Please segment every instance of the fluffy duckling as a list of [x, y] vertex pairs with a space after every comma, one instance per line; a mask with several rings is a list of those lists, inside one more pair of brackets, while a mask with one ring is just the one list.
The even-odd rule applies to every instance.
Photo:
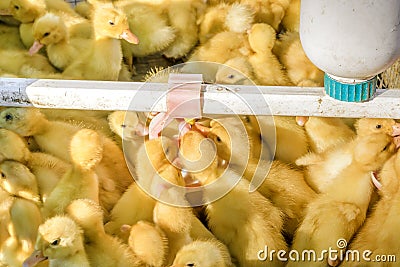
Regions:
[[49, 267], [65, 266], [78, 267], [91, 267], [85, 251], [84, 244], [83, 231], [74, 220], [66, 216], [56, 216], [47, 220], [41, 225], [39, 226], [38, 235], [35, 246], [35, 250], [30, 257], [26, 259], [23, 265], [25, 267], [33, 267], [39, 262], [47, 260], [49, 261]]
[[[400, 168], [400, 152], [398, 152], [388, 160], [383, 167], [379, 175], [380, 180], [382, 184], [382, 188], [379, 192], [381, 197], [363, 226], [350, 244], [349, 250], [357, 250], [361, 252], [368, 250], [372, 252], [370, 258], [373, 259], [377, 255], [395, 255], [397, 260], [399, 256], [398, 247], [400, 246], [398, 236], [396, 233], [396, 225], [398, 225], [400, 216], [398, 211], [400, 202], [399, 186]], [[375, 261], [368, 264], [362, 257], [360, 262], [343, 262], [341, 266], [396, 266], [396, 263], [381, 263], [381, 265]]]
[[176, 35], [176, 37], [172, 43], [163, 51], [163, 55], [169, 58], [181, 58], [187, 55], [192, 49], [198, 41], [198, 31], [197, 18], [199, 13], [201, 13], [205, 5], [204, 1], [200, 0], [190, 0], [186, 1], [176, 0], [170, 0], [166, 2], [167, 12], [170, 24], [174, 28]]
[[144, 221], [140, 221], [133, 225], [130, 229], [130, 233], [128, 241], [129, 246], [137, 257], [143, 262], [149, 266], [159, 267], [164, 266], [165, 262], [168, 252], [168, 239], [163, 231], [157, 226], [149, 222]]
[[319, 86], [323, 86], [324, 78], [324, 73], [315, 66], [307, 57], [302, 47], [299, 36], [299, 32], [286, 32], [280, 35], [278, 40], [273, 50], [274, 54], [276, 54], [279, 60], [286, 69], [287, 75], [292, 83], [296, 86], [315, 87]]
[[291, 84], [279, 61], [276, 56], [272, 53], [272, 49], [274, 46], [276, 38], [276, 33], [274, 29], [268, 24], [264, 23], [257, 23], [252, 26], [248, 34], [249, 42], [251, 48], [254, 52], [249, 57], [249, 61], [253, 67], [254, 72], [257, 79], [261, 85], [280, 85], [282, 86]]
[[103, 214], [100, 206], [95, 202], [89, 199], [78, 199], [71, 202], [66, 209], [67, 214], [82, 228], [85, 242], [85, 250], [91, 266], [105, 267], [112, 266], [125, 267], [132, 266], [130, 267], [142, 266], [137, 258], [133, 254], [127, 245], [122, 243], [120, 240], [105, 233], [103, 225]]
[[[291, 238], [298, 226], [301, 222], [305, 214], [304, 210], [307, 205], [316, 197], [316, 193], [308, 186], [304, 178], [304, 173], [283, 162], [276, 160], [271, 163], [270, 161], [259, 160], [259, 154], [253, 152], [253, 148], [258, 140], [250, 135], [238, 135], [234, 132], [240, 132], [240, 128], [235, 125], [228, 119], [220, 119], [218, 124], [215, 120], [210, 123], [211, 128], [208, 137], [212, 139], [216, 143], [217, 152], [220, 157], [228, 162], [230, 167], [240, 173], [249, 181], [261, 181], [260, 187], [256, 190], [270, 200], [277, 207], [281, 209], [285, 216], [283, 230], [287, 237]], [[248, 157], [231, 155], [239, 153], [232, 153], [234, 145], [238, 151], [241, 151], [250, 150]], [[245, 144], [250, 142], [250, 146]], [[243, 121], [244, 125], [248, 122]]]
[[343, 142], [347, 142], [355, 137], [355, 132], [340, 118], [314, 117], [296, 117], [296, 120], [299, 125], [304, 126], [309, 140], [310, 147], [312, 151], [317, 153], [321, 153], [326, 150]]
[[229, 267], [234, 266], [231, 260], [229, 252], [227, 248], [224, 244], [219, 241], [215, 240], [197, 240], [184, 246], [177, 254], [173, 263], [172, 267], [202, 266], [203, 267]]
[[230, 31], [240, 33], [244, 33], [251, 28], [254, 18], [253, 10], [249, 7], [238, 3], [230, 4], [225, 3], [221, 3], [214, 6], [210, 4], [203, 14], [199, 19], [199, 40], [202, 45], [204, 43], [216, 34], [223, 31]]
[[120, 1], [116, 3], [124, 12], [128, 18], [129, 28], [133, 31], [140, 41], [140, 43], [133, 45], [125, 41], [121, 41], [124, 57], [127, 61], [127, 64], [132, 68], [132, 57], [144, 57], [161, 51], [173, 42], [176, 36], [175, 34], [175, 30], [169, 25], [168, 18], [163, 9], [163, 8], [156, 4], [152, 3], [142, 3], [135, 1], [131, 2], [127, 1]]
[[[9, 205], [9, 215], [8, 230], [10, 237], [6, 242], [11, 242], [15, 239], [17, 247], [14, 251], [14, 253], [11, 253], [11, 247], [8, 245], [4, 248], [7, 260], [13, 254], [17, 260], [19, 254], [27, 256], [32, 252], [36, 238], [38, 226], [42, 223], [42, 218], [39, 207], [40, 203], [37, 185], [35, 176], [30, 172], [28, 168], [19, 162], [11, 161], [5, 161], [0, 164], [0, 176], [1, 174], [0, 187], [9, 194], [8, 199], [1, 200], [2, 204]], [[19, 259], [19, 263], [22, 264], [23, 259]]]
[[[0, 126], [14, 131], [22, 136], [32, 136], [42, 151], [53, 155], [68, 162], [72, 162], [69, 150], [70, 142], [73, 137], [81, 128], [79, 126], [60, 121], [49, 121], [38, 109], [32, 108], [11, 108], [3, 110], [0, 114]], [[133, 181], [128, 169], [124, 161], [123, 153], [116, 143], [102, 135], [100, 136], [103, 152], [100, 163], [96, 168], [96, 172], [98, 176], [101, 187], [104, 190], [100, 196], [104, 198], [102, 201], [110, 200], [109, 205], [111, 206]]]
[[300, 16], [300, 5], [301, 1], [299, 0], [290, 0], [290, 3], [288, 7], [285, 12], [285, 15], [282, 20], [282, 25], [283, 27], [286, 31], [299, 32]]
[[56, 70], [51, 64], [45, 56], [38, 54], [31, 56], [26, 51], [20, 50], [0, 50], [0, 57], [4, 60], [1, 60], [0, 65], [0, 69], [8, 73], [13, 74], [19, 77], [30, 78], [57, 78]]
[[94, 6], [92, 18], [92, 22], [94, 35], [94, 40], [88, 52], [78, 58], [64, 70], [63, 75], [68, 78], [79, 79], [106, 80], [118, 80], [121, 69], [122, 57], [122, 52], [120, 39], [123, 39], [133, 44], [139, 44], [138, 38], [130, 31], [126, 15], [117, 9], [110, 3], [103, 3], [97, 2], [92, 4]]
[[[333, 179], [345, 168], [350, 165], [352, 159], [352, 155], [355, 145], [355, 140], [351, 140], [351, 141], [343, 143], [335, 147], [332, 147], [320, 154], [311, 152], [297, 159], [296, 164], [300, 166], [306, 166], [306, 179], [309, 185], [317, 192], [325, 192], [330, 183], [332, 183]], [[376, 136], [377, 138], [380, 136], [388, 136], [392, 138], [394, 131], [395, 121], [391, 119], [371, 119], [363, 118], [356, 121], [357, 136]]]
[[218, 68], [216, 75], [215, 81], [220, 84], [249, 85], [259, 84], [259, 81], [256, 79], [253, 68], [249, 61], [246, 57], [236, 57], [231, 59], [230, 59]]
[[[158, 138], [152, 140], [146, 141], [140, 148], [136, 156], [136, 178], [137, 182], [132, 183], [113, 208], [110, 215], [110, 220], [105, 226], [106, 231], [108, 234], [117, 235], [125, 240], [128, 238], [127, 234], [120, 231], [121, 225], [135, 225], [139, 220], [153, 221], [153, 210], [156, 201], [144, 192], [150, 192], [153, 180], [157, 173], [162, 167], [170, 164], [176, 156], [178, 152], [177, 146], [170, 138]], [[130, 212], [125, 212], [129, 206]]]
[[[307, 249], [311, 249], [316, 252], [316, 255], [323, 255], [321, 250], [332, 248], [342, 251], [345, 250], [337, 245], [338, 240], [343, 239], [347, 242], [351, 239], [365, 220], [373, 189], [371, 178], [371, 172], [379, 170], [388, 158], [394, 154], [395, 148], [392, 138], [386, 135], [378, 135], [376, 136], [360, 136], [355, 139], [355, 145], [351, 155], [351, 163], [341, 171], [327, 189], [325, 193], [319, 195], [307, 208], [307, 214], [299, 228], [297, 229], [292, 248], [298, 251], [303, 251]], [[332, 266], [339, 264], [334, 259], [330, 259], [325, 253], [325, 261], [311, 262], [306, 264], [309, 266], [326, 266], [327, 263]], [[302, 266], [303, 262], [290, 262], [287, 266]]]
[[286, 9], [289, 7], [289, 0], [241, 0], [240, 3], [250, 6], [255, 12], [255, 22], [267, 23], [273, 27], [277, 31], [279, 30], [279, 26], [285, 14]]
[[54, 13], [49, 12], [34, 21], [32, 31], [35, 42], [29, 50], [30, 54], [36, 53], [44, 46], [46, 46], [47, 55], [51, 63], [60, 70], [64, 70], [69, 65], [78, 57], [88, 49], [92, 41], [86, 38], [70, 38], [69, 35], [68, 29], [62, 17]]
[[[213, 182], [216, 183], [213, 187], [205, 190], [204, 195], [206, 199], [213, 197], [216, 192], [230, 192], [217, 200], [207, 204], [206, 209], [208, 225], [215, 236], [227, 245], [232, 256], [238, 260], [241, 266], [264, 266], [265, 262], [257, 260], [257, 252], [262, 249], [267, 243], [269, 248], [277, 250], [286, 250], [286, 244], [281, 232], [283, 221], [281, 212], [273, 206], [271, 202], [265, 198], [258, 192], [249, 193], [249, 183], [241, 178], [237, 173], [227, 169], [225, 171], [218, 166], [217, 158], [214, 155], [210, 165], [209, 160], [214, 148], [211, 140], [207, 139], [198, 132], [190, 131], [183, 136], [181, 143], [180, 152], [180, 157], [184, 166], [189, 169], [195, 164], [206, 164], [206, 168], [198, 171], [190, 173], [204, 185], [207, 185]], [[207, 156], [203, 157], [199, 148], [203, 149], [207, 148]], [[275, 259], [273, 262], [274, 266], [279, 266], [283, 264]]]
[[5, 129], [0, 129], [0, 145], [2, 152], [0, 152], [0, 162], [7, 160], [12, 160], [20, 162], [26, 165], [36, 177], [39, 192], [42, 202], [45, 202], [48, 196], [61, 178], [71, 166], [69, 164], [51, 155], [38, 152], [30, 152], [24, 139], [15, 133]]
[[69, 151], [71, 152], [72, 162], [72, 167], [61, 179], [51, 193], [44, 204], [42, 210], [44, 217], [48, 217], [64, 213], [64, 211], [67, 206], [72, 200], [80, 198], [87, 198], [99, 202], [99, 188], [97, 175], [94, 170], [101, 160], [102, 154], [102, 147], [101, 140], [98, 134], [92, 130], [84, 129], [76, 133], [72, 139], [71, 142]]

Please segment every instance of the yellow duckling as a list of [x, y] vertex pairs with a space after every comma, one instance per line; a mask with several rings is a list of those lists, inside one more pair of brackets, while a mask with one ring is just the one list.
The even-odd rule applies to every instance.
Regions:
[[283, 86], [291, 84], [287, 75], [279, 61], [277, 57], [272, 53], [272, 49], [274, 46], [276, 38], [276, 33], [274, 29], [268, 24], [264, 23], [258, 23], [253, 25], [248, 34], [249, 42], [250, 46], [254, 53], [250, 54], [249, 59], [254, 71], [256, 77], [258, 81], [261, 85], [278, 85]]
[[229, 252], [227, 248], [224, 244], [217, 240], [197, 240], [184, 246], [177, 254], [173, 263], [172, 267], [202, 266], [203, 267], [214, 267], [218, 266], [223, 267], [229, 267], [234, 266], [231, 260]]
[[[326, 150], [322, 153], [309, 153], [297, 159], [296, 164], [300, 166], [306, 166], [306, 179], [309, 185], [317, 192], [325, 192], [336, 176], [345, 168], [350, 165], [354, 148], [356, 144], [354, 140], [352, 140]], [[380, 138], [380, 136], [387, 136], [393, 139], [394, 127], [397, 123], [392, 119], [374, 119], [364, 118], [358, 120], [355, 125], [357, 132], [357, 136], [362, 137], [368, 136]]]
[[46, 46], [47, 55], [51, 63], [60, 70], [64, 70], [69, 65], [78, 57], [86, 52], [92, 41], [86, 38], [71, 38], [66, 25], [62, 17], [54, 13], [49, 12], [34, 21], [32, 31], [35, 42], [29, 50], [32, 55], [37, 52], [44, 46]]
[[122, 54], [120, 38], [134, 44], [139, 44], [138, 38], [130, 31], [126, 15], [117, 9], [110, 3], [103, 3], [97, 2], [92, 4], [94, 6], [92, 18], [92, 22], [94, 35], [94, 40], [90, 48], [83, 55], [79, 57], [71, 64], [65, 68], [63, 74], [66, 78], [77, 79], [102, 80], [110, 80], [117, 81], [121, 70]]
[[[351, 154], [351, 161], [349, 165], [340, 171], [324, 193], [319, 195], [307, 208], [307, 213], [302, 223], [296, 232], [292, 248], [298, 251], [311, 250], [315, 251], [316, 255], [323, 255], [325, 261], [312, 261], [306, 264], [309, 266], [326, 266], [327, 262], [331, 266], [336, 266], [339, 262], [334, 258], [329, 258], [328, 253], [323, 254], [322, 251], [332, 248], [340, 251], [344, 251], [346, 247], [341, 247], [338, 242], [343, 239], [347, 244], [365, 220], [373, 189], [371, 181], [371, 172], [379, 170], [383, 165], [395, 152], [395, 147], [392, 137], [385, 135], [379, 135], [377, 136], [360, 136], [355, 139], [355, 144], [354, 149]], [[293, 261], [289, 262], [288, 266], [303, 266], [304, 262]]]
[[274, 54], [276, 54], [278, 58], [287, 71], [287, 75], [292, 83], [296, 86], [315, 87], [319, 86], [323, 86], [324, 78], [324, 73], [315, 66], [307, 57], [302, 47], [299, 36], [299, 32], [286, 32], [280, 35], [279, 39], [273, 49]]
[[0, 56], [2, 59], [0, 62], [0, 69], [8, 73], [13, 74], [19, 77], [28, 78], [54, 78], [61, 77], [56, 74], [56, 69], [51, 65], [49, 61], [45, 56], [38, 54], [30, 56], [28, 52], [21, 50], [0, 50]]
[[85, 242], [85, 251], [88, 257], [91, 266], [106, 267], [111, 266], [130, 267], [136, 267], [143, 266], [139, 260], [134, 255], [127, 245], [122, 243], [119, 239], [106, 234], [103, 225], [103, 214], [100, 206], [95, 202], [89, 199], [78, 199], [71, 202], [66, 209], [67, 214], [82, 228]]
[[35, 246], [35, 250], [30, 257], [25, 260], [23, 266], [29, 267], [33, 267], [39, 262], [47, 260], [49, 261], [49, 267], [66, 266], [87, 267], [91, 266], [85, 251], [83, 233], [82, 229], [70, 218], [66, 216], [56, 216], [49, 219], [39, 226], [38, 235]]
[[256, 78], [253, 68], [249, 61], [246, 57], [237, 57], [230, 59], [218, 68], [215, 79], [216, 83], [222, 84], [245, 85], [250, 85], [259, 84], [259, 82]]
[[[372, 212], [351, 243], [348, 250], [357, 250], [361, 253], [366, 250], [371, 251], [370, 259], [374, 259], [378, 255], [395, 255], [396, 259], [400, 256], [398, 251], [399, 241], [395, 229], [399, 222], [399, 201], [400, 197], [399, 190], [400, 166], [400, 152], [396, 152], [385, 164], [379, 174], [379, 179], [382, 184], [382, 188], [379, 192], [381, 198], [375, 206]], [[396, 262], [385, 262], [379, 263], [374, 261], [370, 262], [365, 261], [365, 258], [360, 257], [361, 261], [357, 262], [348, 261], [342, 263], [341, 266], [397, 266]]]
[[[257, 257], [257, 252], [263, 249], [267, 243], [270, 249], [279, 250], [286, 250], [287, 247], [281, 232], [283, 224], [283, 220], [281, 212], [273, 206], [271, 202], [265, 198], [258, 192], [249, 193], [249, 183], [241, 178], [236, 172], [228, 169], [224, 170], [218, 166], [218, 161], [213, 152], [214, 147], [211, 140], [207, 139], [198, 132], [190, 131], [183, 136], [181, 143], [180, 152], [180, 157], [184, 166], [190, 170], [194, 167], [207, 166], [206, 168], [190, 173], [204, 185], [206, 185], [217, 182], [215, 187], [209, 189], [204, 192], [206, 198], [212, 197], [214, 192], [229, 192], [221, 198], [206, 205], [206, 209], [208, 221], [208, 225], [215, 236], [227, 245], [232, 256], [237, 259], [241, 266], [265, 266], [265, 262], [259, 261]], [[273, 264], [279, 266], [284, 264], [273, 258]], [[207, 161], [213, 157], [211, 163]], [[207, 154], [203, 153], [206, 148]]]
[[[42, 151], [53, 155], [67, 162], [73, 163], [69, 149], [71, 140], [77, 132], [81, 130], [79, 126], [70, 124], [62, 121], [49, 121], [38, 109], [32, 108], [11, 108], [3, 110], [0, 114], [0, 123], [3, 127], [14, 131], [22, 136], [32, 136]], [[133, 181], [133, 180], [125, 163], [121, 149], [111, 140], [100, 134], [103, 155], [102, 153], [100, 164], [94, 168], [98, 177], [102, 192], [100, 195], [103, 207], [104, 205], [111, 209], [120, 196]]]
[[280, 24], [284, 17], [286, 9], [289, 7], [290, 0], [241, 0], [240, 3], [250, 6], [255, 12], [255, 22], [260, 23], [266, 23], [270, 25], [278, 32]]
[[223, 31], [231, 31], [239, 33], [244, 33], [251, 28], [254, 18], [254, 12], [250, 7], [236, 3], [232, 4], [225, 3], [221, 3], [217, 5], [208, 5], [208, 7], [198, 20], [199, 26], [199, 40], [202, 45], [204, 43], [211, 38], [216, 34]]
[[168, 239], [163, 231], [157, 226], [152, 223], [144, 221], [140, 221], [131, 227], [129, 225], [130, 231], [128, 242], [130, 247], [137, 257], [143, 262], [149, 266], [160, 267], [164, 266], [168, 252]]
[[21, 41], [20, 37], [19, 36], [19, 32], [18, 27], [14, 26], [11, 26], [0, 23], [0, 49], [11, 49], [18, 50], [25, 49], [25, 47]]
[[286, 10], [285, 15], [282, 20], [282, 24], [283, 28], [287, 31], [292, 31], [299, 32], [300, 16], [300, 6], [301, 0], [290, 0], [290, 4]]

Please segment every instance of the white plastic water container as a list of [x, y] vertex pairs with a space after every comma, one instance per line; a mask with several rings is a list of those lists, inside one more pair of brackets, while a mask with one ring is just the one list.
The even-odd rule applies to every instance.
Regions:
[[325, 72], [325, 87], [327, 94], [339, 100], [354, 102], [360, 102], [369, 100], [374, 96], [376, 88], [376, 75], [382, 72], [397, 60], [400, 55], [400, 0], [301, 0], [300, 23], [300, 37], [305, 53], [314, 64]]

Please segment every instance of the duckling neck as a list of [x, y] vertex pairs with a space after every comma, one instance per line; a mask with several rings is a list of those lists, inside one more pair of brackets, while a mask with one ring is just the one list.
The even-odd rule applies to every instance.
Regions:
[[53, 259], [49, 261], [49, 267], [58, 267], [62, 266], [77, 267], [90, 267], [90, 265], [83, 247], [81, 248], [83, 249], [79, 249], [75, 254], [65, 258], [59, 259]]

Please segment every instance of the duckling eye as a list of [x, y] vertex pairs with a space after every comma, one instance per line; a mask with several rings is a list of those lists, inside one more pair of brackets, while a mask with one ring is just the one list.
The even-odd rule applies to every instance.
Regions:
[[189, 267], [193, 267], [196, 265], [193, 263], [187, 263], [186, 266]]
[[52, 246], [56, 246], [59, 245], [60, 241], [59, 237], [58, 239], [56, 239], [50, 243]]
[[250, 123], [250, 118], [248, 116], [244, 116], [246, 117], [244, 118], [246, 123]]
[[165, 151], [166, 154], [169, 154], [170, 148], [169, 150], [169, 146]]
[[226, 77], [229, 79], [233, 79], [235, 76], [232, 74], [231, 74]]
[[10, 114], [6, 114], [4, 118], [5, 118], [6, 121], [9, 121], [13, 119], [13, 116]]
[[218, 136], [216, 138], [217, 143], [218, 142], [222, 142], [221, 138]]
[[386, 145], [383, 149], [382, 152], [387, 150], [389, 145], [390, 144]]
[[109, 20], [108, 23], [113, 26], [116, 24], [111, 20]]
[[19, 10], [19, 6], [18, 5], [14, 5], [14, 9]]
[[123, 124], [122, 123], [121, 128], [126, 128], [126, 126], [127, 125]]
[[379, 124], [377, 126], [376, 124], [376, 129], [379, 129], [383, 126]]
[[50, 32], [47, 32], [43, 34], [43, 37], [46, 37], [50, 35]]
[[1, 178], [4, 179], [6, 178], [6, 176], [2, 171], [1, 173]]

